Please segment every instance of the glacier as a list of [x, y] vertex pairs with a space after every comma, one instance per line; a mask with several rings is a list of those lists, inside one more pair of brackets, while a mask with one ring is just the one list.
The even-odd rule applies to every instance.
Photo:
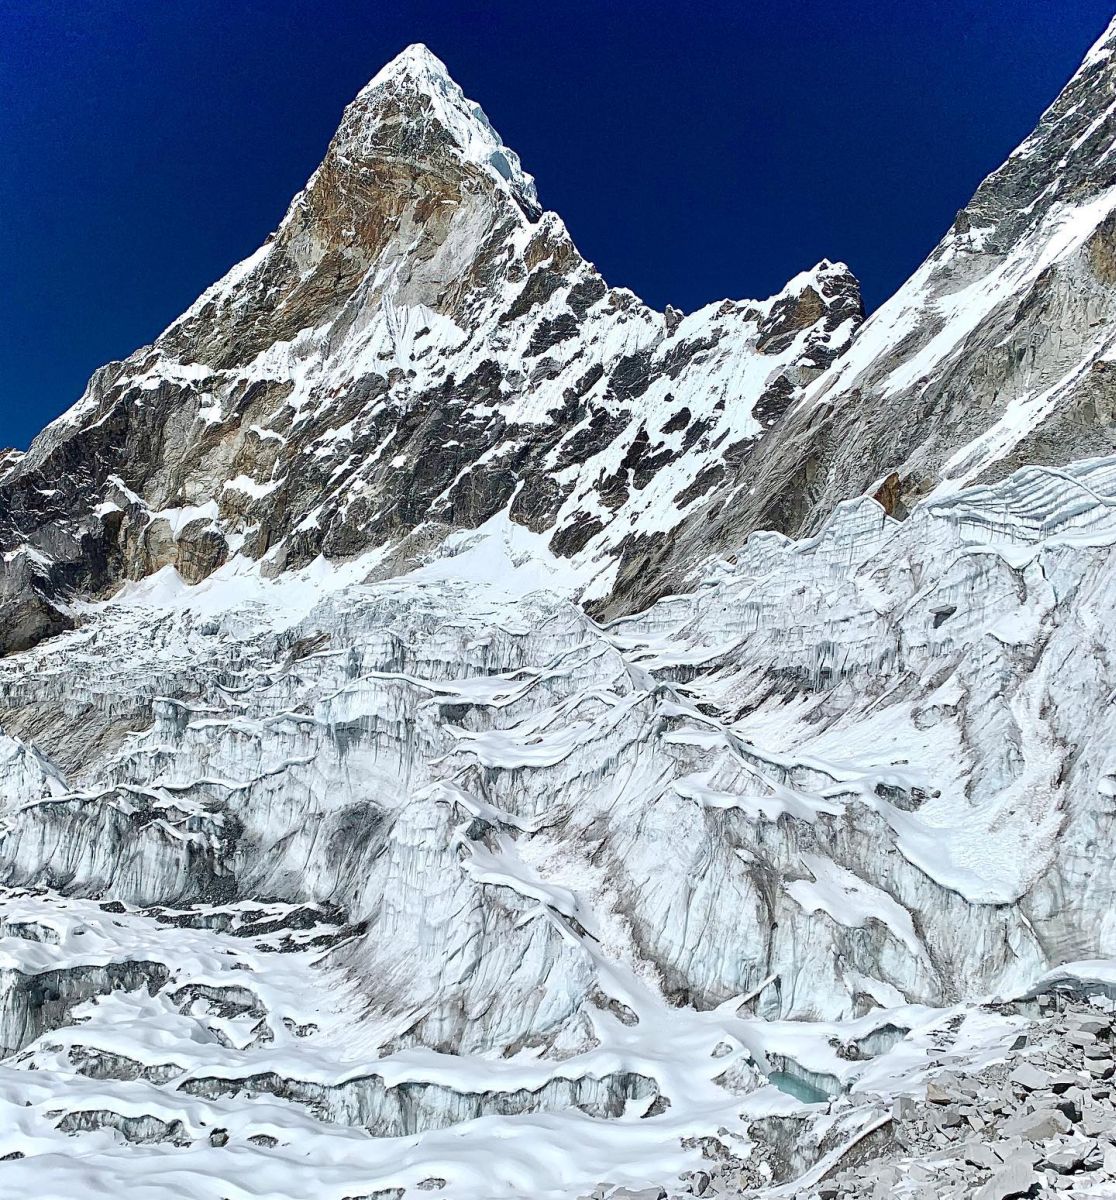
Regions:
[[1068, 1178], [1081, 1195], [1116, 1196], [1112, 1049], [1116, 1008], [1116, 663], [1116, 447], [1111, 444], [1112, 191], [1097, 164], [1112, 144], [1113, 27], [1026, 141], [895, 299], [865, 322], [849, 268], [823, 261], [769, 299], [658, 313], [599, 279], [490, 124], [425, 48], [409, 47], [355, 98], [324, 160], [269, 241], [206, 293], [152, 345], [96, 374], [84, 397], [0, 472], [0, 1182], [11, 1194], [70, 1200], [121, 1190], [137, 1200], [577, 1197], [973, 1195], [996, 1200]]
[[[545, 575], [509, 592], [491, 563], [528, 555], [506, 527], [480, 531], [434, 569], [368, 584], [342, 569], [312, 579], [215, 576], [195, 588], [159, 580], [91, 608], [80, 628], [0, 662], [6, 730], [0, 867], [6, 879], [3, 1038], [8, 1104], [34, 1108], [3, 1127], [2, 1152], [29, 1152], [62, 1129], [97, 1141], [43, 1173], [37, 1152], [6, 1172], [39, 1195], [81, 1195], [79, 1178], [140, 1180], [217, 1176], [250, 1196], [258, 1172], [282, 1173], [275, 1195], [302, 1195], [310, 1185], [290, 1162], [318, 1139], [342, 1138], [317, 1186], [369, 1176], [380, 1189], [444, 1178], [451, 1195], [573, 1194], [600, 1181], [642, 1183], [696, 1168], [685, 1137], [723, 1127], [744, 1147], [751, 1125], [801, 1103], [769, 1079], [780, 1072], [844, 1095], [867, 1123], [880, 1096], [910, 1085], [909, 1042], [982, 996], [1018, 993], [1053, 965], [1115, 956], [1111, 866], [1089, 849], [1112, 838], [1111, 668], [1080, 650], [1115, 613], [1116, 459], [1056, 472], [1030, 467], [1000, 484], [926, 504], [898, 523], [869, 498], [842, 505], [815, 539], [756, 534], [696, 590], [602, 627]], [[466, 1127], [477, 1148], [525, 1138], [532, 1149], [501, 1184], [429, 1138]], [[1006, 1020], [984, 1032], [981, 1051], [1016, 1033]], [[394, 1165], [396, 1139], [412, 1139], [413, 1167]], [[30, 1019], [28, 992], [59, 992]], [[843, 1059], [832, 1042], [868, 1047]], [[243, 1150], [235, 1175], [221, 1151]]]

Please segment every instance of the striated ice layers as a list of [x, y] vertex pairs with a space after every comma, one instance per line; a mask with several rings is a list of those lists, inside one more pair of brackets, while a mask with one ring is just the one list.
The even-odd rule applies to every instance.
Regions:
[[[499, 520], [447, 544], [445, 557], [407, 577], [365, 584], [358, 563], [265, 579], [235, 563], [188, 589], [170, 568], [85, 613], [80, 627], [0, 663], [2, 824], [0, 867], [8, 889], [0, 935], [0, 1155], [11, 1194], [74, 1198], [125, 1185], [130, 1196], [342, 1197], [422, 1184], [453, 1196], [573, 1195], [598, 1183], [658, 1183], [700, 1163], [699, 1138], [717, 1132], [743, 1149], [760, 1121], [801, 1103], [765, 1079], [791, 1077], [798, 1090], [886, 1094], [911, 1076], [911, 1047], [977, 995], [1020, 991], [1054, 965], [1115, 956], [1112, 845], [1116, 775], [1111, 719], [1116, 592], [1116, 459], [1094, 459], [1060, 470], [1025, 468], [999, 483], [922, 504], [901, 524], [870, 499], [848, 502], [808, 541], [761, 533], [716, 566], [701, 589], [602, 628], [568, 598], [576, 582], [527, 532]], [[1013, 1035], [1010, 1022], [984, 1022], [973, 1036], [985, 1053]]]

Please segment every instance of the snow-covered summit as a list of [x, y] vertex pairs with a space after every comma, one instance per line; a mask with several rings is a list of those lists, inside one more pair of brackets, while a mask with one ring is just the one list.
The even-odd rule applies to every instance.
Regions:
[[22, 516], [0, 529], [0, 545], [20, 566], [0, 569], [0, 594], [13, 596], [4, 645], [22, 645], [67, 623], [61, 595], [97, 593], [172, 566], [193, 583], [235, 558], [268, 575], [376, 549], [381, 574], [409, 569], [429, 559], [446, 537], [504, 514], [569, 561], [595, 604], [628, 607], [647, 599], [647, 564], [660, 559], [678, 522], [741, 470], [759, 442], [777, 433], [787, 409], [848, 342], [863, 316], [856, 281], [844, 266], [822, 263], [767, 301], [722, 301], [689, 315], [654, 312], [629, 291], [611, 288], [578, 252], [558, 215], [539, 212], [533, 182], [484, 117], [426, 48], [413, 45], [383, 69], [348, 107], [323, 159], [269, 240], [205, 293], [151, 346], [99, 372], [78, 404], [50, 427], [5, 478], [8, 511]]
[[[559, 217], [540, 213], [532, 178], [428, 48], [409, 46], [350, 103], [326, 155], [270, 240], [209, 290], [151, 346], [97, 374], [83, 398], [0, 481], [20, 519], [0, 534], [6, 561], [0, 592], [15, 599], [7, 644], [21, 644], [66, 623], [53, 596], [112, 587], [172, 563], [191, 580], [238, 556], [269, 574], [378, 547], [386, 573], [420, 564], [456, 528], [475, 528], [500, 513], [546, 538], [551, 551], [573, 562], [597, 611], [624, 611], [677, 588], [704, 562], [754, 528], [813, 529], [842, 497], [868, 489], [899, 514], [943, 477], [954, 487], [1030, 459], [1065, 458], [1079, 433], [1093, 454], [1113, 449], [1103, 383], [1111, 253], [1105, 161], [1113, 143], [1113, 60], [1100, 43], [1015, 156], [990, 176], [932, 257], [862, 331], [858, 285], [846, 266], [824, 260], [767, 301], [716, 301], [689, 315], [652, 312], [627, 290], [611, 288], [578, 253]], [[217, 512], [179, 527], [159, 514], [198, 511], [212, 502]], [[1066, 345], [1081, 349], [1068, 370]]]
[[[572, 561], [598, 611], [624, 611], [677, 588], [705, 561], [755, 528], [813, 529], [842, 497], [868, 489], [899, 515], [943, 477], [952, 488], [1034, 458], [1065, 458], [1079, 433], [1093, 454], [1113, 449], [1103, 385], [1112, 254], [1106, 160], [1113, 143], [1113, 59], [1099, 45], [1010, 162], [990, 177], [932, 257], [862, 333], [858, 285], [845, 265], [824, 260], [767, 301], [716, 301], [691, 314], [652, 312], [627, 290], [612, 289], [578, 253], [559, 217], [540, 213], [532, 179], [429, 49], [414, 45], [385, 66], [349, 106], [324, 158], [269, 241], [212, 287], [151, 346], [95, 375], [84, 397], [7, 470], [0, 485], [17, 520], [0, 529], [5, 559], [0, 594], [13, 597], [6, 645], [21, 644], [65, 625], [62, 594], [103, 591], [171, 564], [194, 581], [234, 557], [273, 573], [378, 548], [385, 573], [421, 564], [453, 530], [476, 528], [500, 513], [546, 538], [551, 551]], [[185, 525], [161, 514], [195, 513]]]
[[362, 153], [372, 135], [368, 122], [406, 124], [408, 137], [414, 136], [415, 124], [433, 120], [441, 126], [467, 161], [490, 173], [499, 184], [507, 187], [531, 212], [540, 209], [533, 177], [522, 170], [518, 155], [506, 146], [479, 105], [465, 97], [461, 88], [451, 77], [444, 63], [420, 42], [407, 47], [376, 74], [346, 110], [336, 142], [346, 152]]
[[420, 86], [439, 91], [458, 86], [452, 79], [444, 62], [439, 58], [423, 43], [411, 43], [380, 69], [358, 95], [358, 100], [366, 97], [368, 93], [386, 83], [396, 81], [404, 77], [412, 79]]

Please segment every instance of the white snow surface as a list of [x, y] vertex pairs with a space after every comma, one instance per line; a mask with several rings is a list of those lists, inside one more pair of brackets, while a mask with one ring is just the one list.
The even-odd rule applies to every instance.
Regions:
[[236, 559], [193, 588], [169, 569], [83, 610], [79, 629], [0, 662], [0, 681], [13, 731], [48, 705], [56, 722], [0, 741], [0, 867], [7, 882], [0, 929], [0, 1149], [0, 1179], [11, 1194], [73, 1200], [119, 1191], [141, 1198], [332, 1200], [398, 1186], [463, 1199], [579, 1196], [598, 1184], [655, 1185], [701, 1165], [696, 1139], [715, 1133], [744, 1156], [764, 1118], [803, 1107], [765, 1077], [781, 1070], [844, 1094], [837, 1107], [852, 1136], [876, 1122], [891, 1096], [926, 1086], [926, 1046], [963, 1017], [953, 1060], [980, 1065], [1004, 1055], [1018, 1024], [971, 1006], [981, 995], [1019, 993], [1058, 970], [1103, 983], [1115, 977], [1114, 874], [1087, 847], [1111, 839], [1116, 770], [1107, 733], [1116, 683], [1104, 654], [1082, 661], [1082, 645], [1106, 645], [1115, 623], [1116, 459], [1051, 471], [1028, 467], [1001, 483], [926, 502], [900, 525], [869, 500], [846, 503], [812, 540], [755, 535], [697, 591], [602, 628], [574, 603], [581, 580], [533, 534], [500, 518], [444, 541], [438, 558], [410, 574], [373, 583], [378, 556], [265, 578], [259, 564]]
[[[767, 301], [722, 302], [676, 320], [601, 282], [554, 215], [539, 213], [533, 179], [425, 47], [408, 47], [351, 104], [327, 156], [270, 241], [207, 292], [157, 343], [116, 366], [7, 473], [31, 469], [66, 438], [92, 436], [122, 403], [143, 411], [173, 396], [168, 455], [211, 446], [172, 487], [104, 480], [89, 520], [135, 522], [139, 577], [108, 599], [67, 602], [76, 627], [0, 662], [0, 1194], [78, 1200], [118, 1193], [140, 1200], [342, 1200], [397, 1188], [452, 1200], [580, 1197], [599, 1185], [667, 1185], [701, 1164], [705, 1138], [746, 1159], [770, 1118], [796, 1114], [854, 1141], [884, 1123], [893, 1096], [918, 1093], [943, 1061], [976, 1069], [1004, 1058], [1024, 1021], [979, 1003], [1067, 981], [1116, 989], [1116, 858], [1116, 757], [1111, 730], [1116, 688], [1116, 457], [1025, 469], [977, 487], [1093, 372], [1116, 357], [1105, 322], [1076, 327], [1057, 376], [1002, 397], [1002, 412], [945, 460], [938, 484], [900, 524], [867, 497], [840, 503], [812, 538], [762, 533], [704, 567], [695, 589], [603, 626], [582, 605], [611, 592], [625, 538], [662, 538], [699, 504], [709, 472], [770, 429], [763, 404], [842, 405], [860, 386], [885, 398], [919, 397], [995, 316], [1061, 272], [1070, 295], [1116, 194], [1057, 200], [1003, 256], [990, 224], [953, 236], [815, 384], [821, 361], [850, 341], [857, 321], [799, 320], [798, 299], [841, 296], [847, 269], [824, 261]], [[338, 529], [430, 447], [397, 439], [402, 415], [490, 369], [496, 382], [456, 415], [507, 435], [451, 471], [413, 553], [392, 544], [288, 561], [301, 536]], [[541, 467], [559, 495], [544, 533], [511, 519], [513, 499], [466, 531], [449, 518], [545, 426], [560, 428]], [[296, 314], [306, 288], [337, 305], [227, 361], [194, 362], [190, 330], [239, 344], [243, 309], [264, 324], [279, 285]], [[402, 181], [439, 163], [447, 197], [431, 217], [418, 193], [369, 233], [345, 226], [368, 171]], [[326, 482], [280, 538], [255, 542], [311, 469]], [[178, 572], [207, 534], [224, 540], [222, 563], [193, 585]], [[434, 149], [432, 163], [401, 162], [400, 101]], [[548, 263], [561, 276], [539, 305], [516, 305]], [[794, 1195], [827, 1169], [826, 1156], [770, 1195]], [[10, 551], [18, 569], [51, 565], [30, 543]], [[557, 555], [552, 535], [589, 531], [579, 550]], [[560, 336], [578, 295], [589, 296], [576, 336]], [[832, 1102], [811, 1104], [776, 1085], [790, 1078]], [[571, 393], [584, 402], [569, 429], [557, 418]], [[1111, 31], [1085, 65], [1110, 55]]]

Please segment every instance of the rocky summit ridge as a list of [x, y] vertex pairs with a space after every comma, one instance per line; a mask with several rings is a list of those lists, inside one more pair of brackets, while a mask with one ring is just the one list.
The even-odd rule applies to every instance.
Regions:
[[658, 313], [600, 279], [484, 117], [425, 48], [409, 47], [353, 100], [322, 162], [267, 243], [206, 292], [149, 347], [96, 373], [78, 404], [0, 468], [0, 1193], [58, 1200], [124, 1194], [136, 1200], [514, 1200], [651, 1200], [688, 1196], [872, 1200], [1116, 1195], [1116, 742], [1116, 455], [1113, 440], [1116, 23], [1018, 150], [985, 183], [914, 277], [867, 322], [848, 268], [823, 261], [770, 298]]
[[500, 515], [546, 537], [556, 554], [576, 560], [590, 599], [638, 602], [640, 556], [707, 494], [755, 441], [770, 435], [800, 392], [844, 347], [863, 316], [856, 282], [843, 266], [821, 263], [765, 302], [725, 301], [689, 315], [652, 312], [629, 292], [610, 288], [578, 253], [558, 216], [540, 210], [531, 178], [429, 50], [412, 46], [378, 74], [347, 109], [325, 157], [268, 242], [207, 292], [150, 346], [97, 372], [79, 403], [40, 435], [27, 455], [10, 460], [1, 483], [5, 645], [16, 649], [66, 625], [68, 599], [101, 594], [170, 565], [193, 583], [239, 555], [266, 574], [374, 550], [386, 572], [423, 561], [453, 529], [473, 529]]

